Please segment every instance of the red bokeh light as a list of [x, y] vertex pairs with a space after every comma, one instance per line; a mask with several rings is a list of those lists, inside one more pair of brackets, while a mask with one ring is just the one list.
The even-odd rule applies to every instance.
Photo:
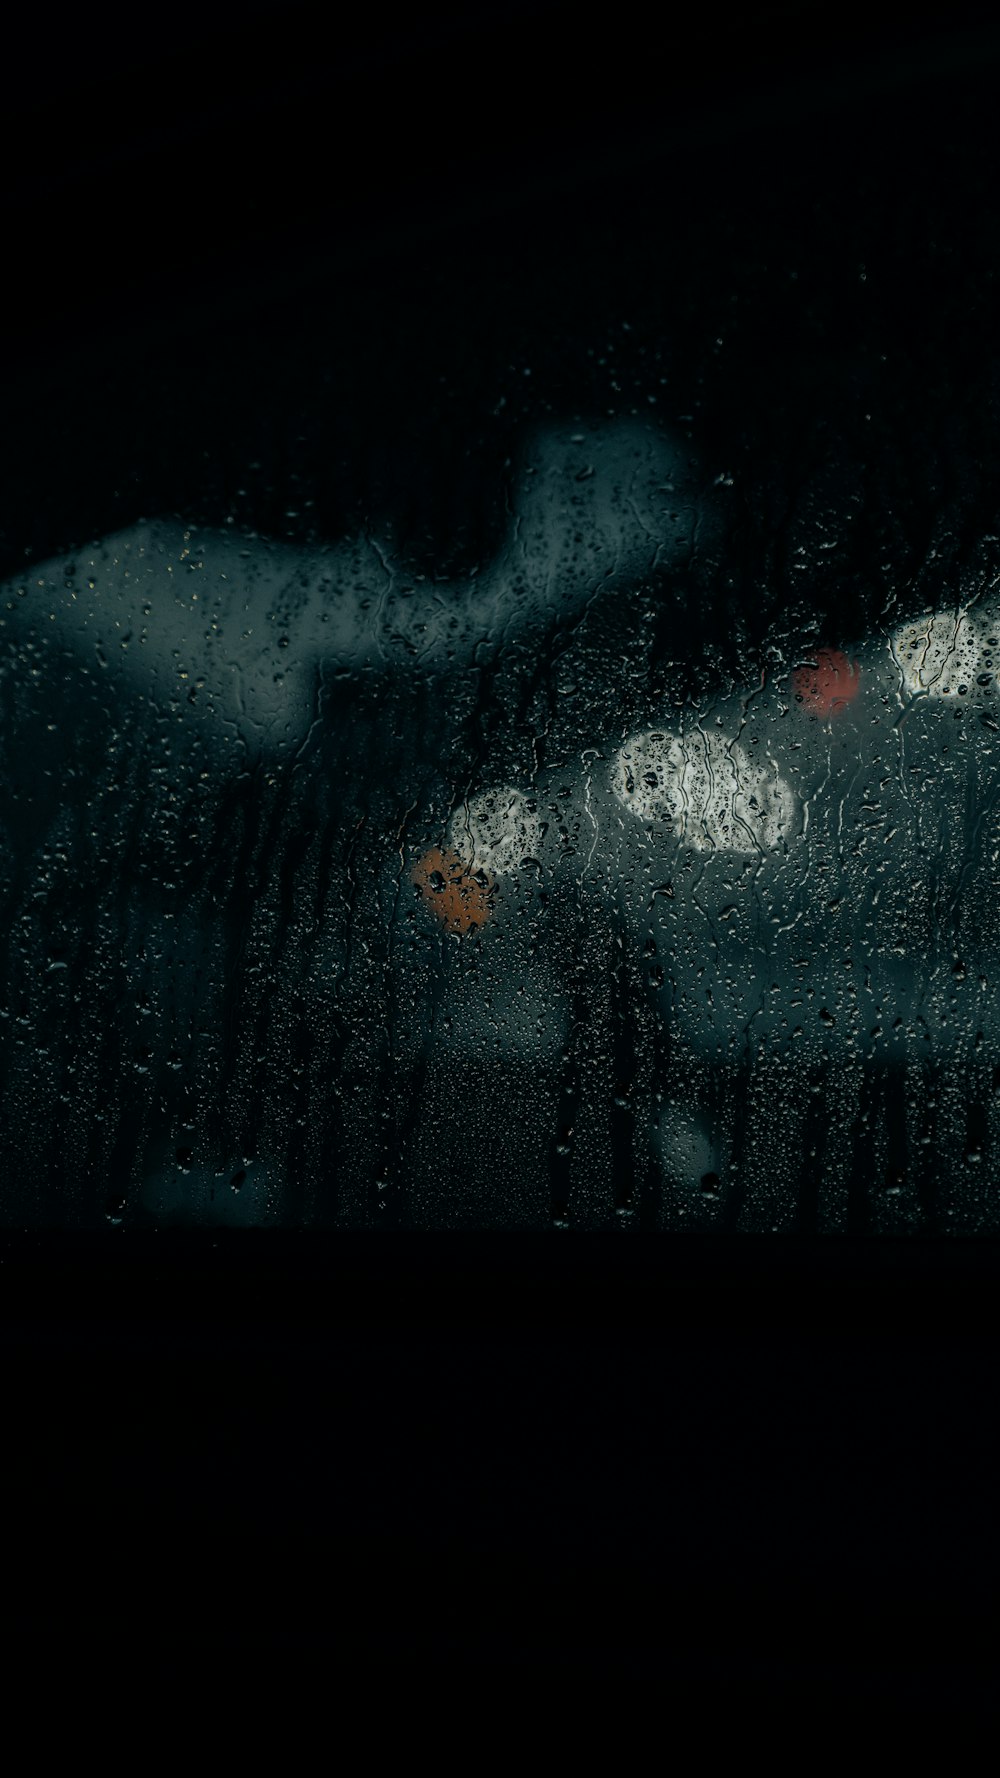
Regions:
[[860, 666], [840, 650], [820, 648], [811, 660], [797, 668], [793, 675], [793, 687], [797, 699], [814, 712], [823, 715], [835, 714], [848, 706], [857, 696], [860, 682]]

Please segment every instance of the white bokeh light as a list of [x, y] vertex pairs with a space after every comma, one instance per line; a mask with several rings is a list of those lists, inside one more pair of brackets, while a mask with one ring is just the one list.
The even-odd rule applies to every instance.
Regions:
[[668, 824], [679, 838], [701, 851], [720, 850], [750, 854], [760, 850], [772, 850], [792, 833], [797, 802], [790, 787], [769, 758], [755, 759], [744, 745], [721, 732], [697, 730], [681, 738], [660, 730], [651, 730], [633, 736], [615, 755], [612, 767], [612, 785], [618, 799], [640, 820]]
[[514, 869], [537, 852], [541, 838], [541, 825], [533, 803], [522, 791], [500, 785], [472, 798], [455, 811], [448, 828], [447, 842], [473, 870], [483, 870], [495, 875], [501, 875]]
[[992, 694], [996, 691], [1000, 629], [994, 607], [966, 609], [958, 608], [930, 611], [897, 628], [890, 636], [890, 648], [907, 694], [940, 697]]

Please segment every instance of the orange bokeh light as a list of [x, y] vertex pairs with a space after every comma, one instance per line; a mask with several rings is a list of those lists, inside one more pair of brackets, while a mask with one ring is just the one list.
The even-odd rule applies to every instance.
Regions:
[[441, 920], [447, 931], [462, 934], [483, 926], [490, 917], [493, 901], [494, 881], [484, 872], [474, 874], [466, 862], [453, 850], [431, 847], [420, 858], [413, 867], [411, 874], [426, 903]]

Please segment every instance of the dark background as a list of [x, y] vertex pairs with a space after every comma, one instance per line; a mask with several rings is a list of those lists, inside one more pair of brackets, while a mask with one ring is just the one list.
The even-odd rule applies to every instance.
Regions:
[[[362, 1671], [553, 1675], [568, 1697], [597, 1675], [640, 1686], [654, 1704], [770, 1703], [795, 1693], [825, 1710], [873, 1700], [903, 1710], [972, 1708], [989, 1697], [996, 1574], [995, 1246], [624, 1242], [117, 1235], [94, 1241], [3, 1236], [5, 1486], [28, 1577], [7, 1603], [23, 1647], [194, 1688], [262, 1658], [272, 1674], [331, 1698]], [[310, 9], [200, 6], [118, 29], [24, 21], [6, 98], [3, 568], [132, 519], [154, 500], [211, 518], [229, 510], [255, 423], [268, 484], [254, 496], [263, 529], [307, 483], [316, 527], [337, 536], [360, 501], [400, 513], [411, 552], [474, 554], [497, 520], [452, 438], [474, 413], [486, 455], [502, 461], [508, 438], [485, 419], [524, 369], [498, 363], [498, 341], [567, 321], [547, 400], [574, 386], [579, 339], [655, 274], [676, 279], [707, 347], [732, 303], [711, 268], [742, 268], [733, 288], [767, 278], [775, 301], [755, 304], [738, 387], [705, 386], [700, 443], [725, 468], [749, 411], [745, 451], [788, 460], [786, 396], [830, 412], [848, 444], [870, 411], [883, 429], [884, 521], [898, 560], [921, 558], [927, 456], [912, 470], [912, 427], [938, 442], [944, 482], [957, 462], [950, 533], [956, 553], [992, 525], [990, 398], [970, 409], [963, 392], [994, 377], [996, 230], [993, 101], [1000, 37], [973, 9], [891, 25], [875, 9], [790, 6], [660, 20], [617, 12], [600, 32], [569, 8], [510, 6], [488, 18], [446, 8], [346, 25], [335, 53], [320, 53]], [[362, 478], [293, 450], [310, 397], [308, 340], [332, 325], [356, 329], [355, 386], [340, 391], [350, 414], [382, 402]], [[428, 424], [470, 518], [465, 536], [423, 499]], [[767, 515], [748, 518], [747, 581], [762, 568]], [[468, 329], [456, 328], [455, 277], [469, 277]]]

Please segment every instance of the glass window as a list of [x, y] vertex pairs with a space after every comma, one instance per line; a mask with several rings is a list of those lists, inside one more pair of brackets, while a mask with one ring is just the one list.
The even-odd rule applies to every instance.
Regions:
[[1000, 562], [995, 505], [994, 200], [960, 80], [946, 93], [932, 142], [912, 86], [889, 97], [895, 148], [872, 105], [849, 142], [810, 124], [796, 146], [759, 119], [707, 144], [698, 167], [652, 149], [414, 239], [331, 248], [228, 288], [221, 308], [191, 292], [181, 325], [107, 341], [12, 398], [0, 623], [0, 1117], [9, 1165], [0, 1214], [8, 1224], [997, 1233], [1000, 1098]]

